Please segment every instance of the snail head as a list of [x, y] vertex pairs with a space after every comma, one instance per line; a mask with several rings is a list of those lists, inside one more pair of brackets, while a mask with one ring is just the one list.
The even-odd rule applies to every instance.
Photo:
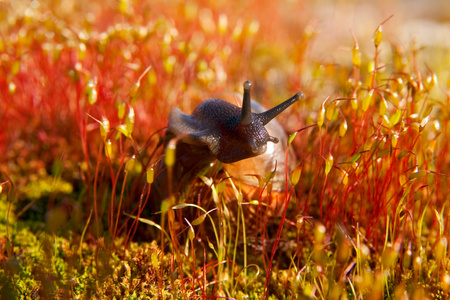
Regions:
[[253, 113], [251, 109], [251, 82], [247, 80], [244, 84], [243, 105], [239, 107], [221, 99], [209, 99], [202, 102], [196, 107], [191, 115], [186, 114], [176, 107], [170, 112], [169, 119], [169, 129], [175, 136], [179, 136], [182, 142], [193, 145], [208, 147], [212, 154], [219, 160], [224, 163], [231, 163], [248, 158], [263, 154], [266, 151], [268, 142], [278, 143], [278, 138], [269, 135], [269, 134], [264, 126], [277, 116], [287, 108], [298, 100], [303, 98], [303, 93], [299, 92], [287, 100], [271, 109], [261, 113]]

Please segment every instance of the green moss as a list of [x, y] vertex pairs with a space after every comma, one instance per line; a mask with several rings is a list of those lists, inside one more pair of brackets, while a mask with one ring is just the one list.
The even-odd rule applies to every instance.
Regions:
[[[264, 2], [250, 10], [247, 3], [209, 3], [157, 1], [151, 8], [143, 1], [120, 1], [105, 8], [101, 0], [82, 1], [74, 6], [63, 1], [42, 1], [29, 4], [0, 5], [1, 31], [0, 48], [0, 116], [0, 294], [2, 298], [79, 299], [186, 299], [202, 297], [224, 297], [245, 299], [296, 299], [423, 298], [446, 299], [450, 290], [448, 178], [450, 171], [449, 49], [440, 43], [422, 48], [415, 43], [387, 45], [380, 32], [394, 32], [392, 19], [376, 29], [374, 39], [349, 35], [335, 44], [346, 46], [320, 59], [315, 55], [317, 39], [328, 39], [316, 34], [313, 20], [304, 21], [300, 14], [310, 3], [302, 1]], [[161, 160], [163, 133], [171, 107], [191, 109], [202, 99], [214, 97], [223, 90], [231, 92], [249, 78], [255, 83], [255, 97], [268, 105], [299, 89], [307, 96], [282, 121], [288, 132], [297, 132], [291, 141], [300, 162], [286, 218], [245, 214], [245, 236], [241, 222], [237, 231], [235, 197], [247, 204], [260, 196], [242, 200], [238, 192], [227, 193], [226, 179], [219, 182], [217, 172], [203, 171], [204, 179], [186, 187], [177, 199], [160, 202], [146, 201], [150, 190], [145, 172], [148, 167], [156, 168]], [[215, 228], [213, 234], [209, 217], [203, 218], [199, 209], [183, 207], [184, 202], [208, 208]], [[134, 215], [147, 202], [141, 216], [151, 219], [152, 226], [134, 222], [128, 215]], [[180, 204], [175, 212], [170, 207], [171, 202]], [[211, 197], [211, 182], [217, 187]], [[362, 30], [365, 24], [355, 24]]]

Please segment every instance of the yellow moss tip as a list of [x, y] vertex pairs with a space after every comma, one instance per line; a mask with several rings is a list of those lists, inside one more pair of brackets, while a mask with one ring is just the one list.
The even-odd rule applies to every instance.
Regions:
[[381, 44], [382, 38], [382, 25], [380, 25], [375, 32], [374, 37], [374, 43], [375, 47], [377, 47]]

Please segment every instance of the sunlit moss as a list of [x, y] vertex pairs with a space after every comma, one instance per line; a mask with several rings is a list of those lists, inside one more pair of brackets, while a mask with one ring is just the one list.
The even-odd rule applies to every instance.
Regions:
[[[260, 299], [265, 292], [268, 299], [339, 298], [446, 298], [450, 290], [448, 244], [444, 224], [448, 223], [448, 101], [448, 50], [438, 48], [435, 55], [413, 44], [388, 46], [389, 22], [378, 25], [373, 35], [373, 43], [355, 34], [353, 42], [339, 41], [342, 49], [330, 49], [330, 56], [343, 51], [345, 60], [319, 59], [311, 54], [317, 33], [314, 23], [303, 24], [298, 17], [279, 21], [285, 10], [304, 11], [294, 0], [279, 5], [264, 2], [249, 10], [245, 3], [233, 4], [164, 3], [148, 7], [143, 2], [122, 0], [107, 9], [97, 1], [87, 4], [71, 2], [54, 4], [38, 1], [1, 6], [0, 14], [6, 20], [0, 26], [4, 38], [0, 42], [0, 82], [2, 122], [0, 148], [5, 155], [0, 158], [0, 212], [0, 249], [2, 294], [31, 299], [38, 294], [43, 298], [135, 298], [139, 296], [185, 298], [197, 296]], [[199, 100], [212, 97], [222, 90], [233, 91], [245, 77], [256, 78], [260, 87], [254, 98], [269, 103], [291, 90], [303, 90], [308, 97], [282, 121], [289, 132], [298, 132], [288, 142], [302, 161], [289, 178], [294, 185], [278, 247], [272, 250], [280, 222], [277, 213], [244, 218], [242, 225], [260, 222], [257, 239], [250, 238], [252, 229], [239, 229], [250, 237], [232, 236], [236, 230], [226, 200], [226, 180], [216, 181], [217, 172], [202, 183], [189, 186], [190, 193], [155, 203], [145, 202], [159, 175], [157, 167], [162, 159], [170, 168], [175, 162], [172, 144], [162, 154], [163, 132], [170, 109], [178, 105], [190, 110]], [[217, 206], [210, 210], [211, 222], [206, 221], [205, 214], [190, 215], [185, 208], [175, 218], [173, 203], [203, 205], [210, 199]], [[239, 205], [260, 207], [259, 194], [245, 200], [240, 186], [231, 194]], [[142, 217], [169, 218], [160, 224], [148, 222], [138, 226], [122, 212], [136, 215], [139, 209]], [[261, 189], [270, 180], [270, 174], [250, 174], [260, 178]], [[212, 221], [217, 227], [215, 240], [208, 237]], [[132, 243], [132, 239], [154, 239], [160, 242]], [[267, 262], [274, 264], [266, 283]], [[168, 238], [150, 223], [168, 230]], [[27, 209], [41, 216], [27, 219]], [[255, 281], [248, 285], [256, 269], [260, 272]], [[235, 256], [235, 265], [228, 258]], [[266, 191], [272, 195], [271, 184]]]

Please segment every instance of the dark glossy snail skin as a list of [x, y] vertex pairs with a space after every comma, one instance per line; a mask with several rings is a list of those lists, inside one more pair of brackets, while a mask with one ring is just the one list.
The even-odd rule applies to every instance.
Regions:
[[[195, 178], [196, 174], [204, 169], [217, 159], [226, 164], [232, 164], [226, 167], [232, 177], [236, 175], [244, 181], [247, 175], [249, 182], [257, 182], [254, 175], [264, 175], [267, 170], [272, 171], [277, 160], [277, 168], [284, 170], [285, 155], [286, 135], [281, 127], [276, 121], [270, 122], [278, 115], [304, 95], [300, 92], [273, 108], [266, 111], [263, 107], [250, 99], [251, 87], [251, 82], [247, 81], [244, 84], [244, 91], [242, 108], [221, 99], [209, 99], [202, 102], [196, 107], [191, 115], [185, 114], [179, 108], [174, 108], [169, 115], [169, 122], [166, 134], [166, 145], [171, 139], [176, 139], [176, 162], [173, 172], [174, 193], [178, 193], [177, 187], [188, 184]], [[158, 180], [161, 184], [154, 185], [155, 192], [161, 195], [163, 200], [168, 192], [163, 190], [167, 187], [166, 175], [164, 171]], [[269, 149], [268, 157], [257, 159]], [[252, 163], [248, 158], [256, 159], [251, 168]], [[277, 144], [280, 138], [282, 139], [282, 144]]]

